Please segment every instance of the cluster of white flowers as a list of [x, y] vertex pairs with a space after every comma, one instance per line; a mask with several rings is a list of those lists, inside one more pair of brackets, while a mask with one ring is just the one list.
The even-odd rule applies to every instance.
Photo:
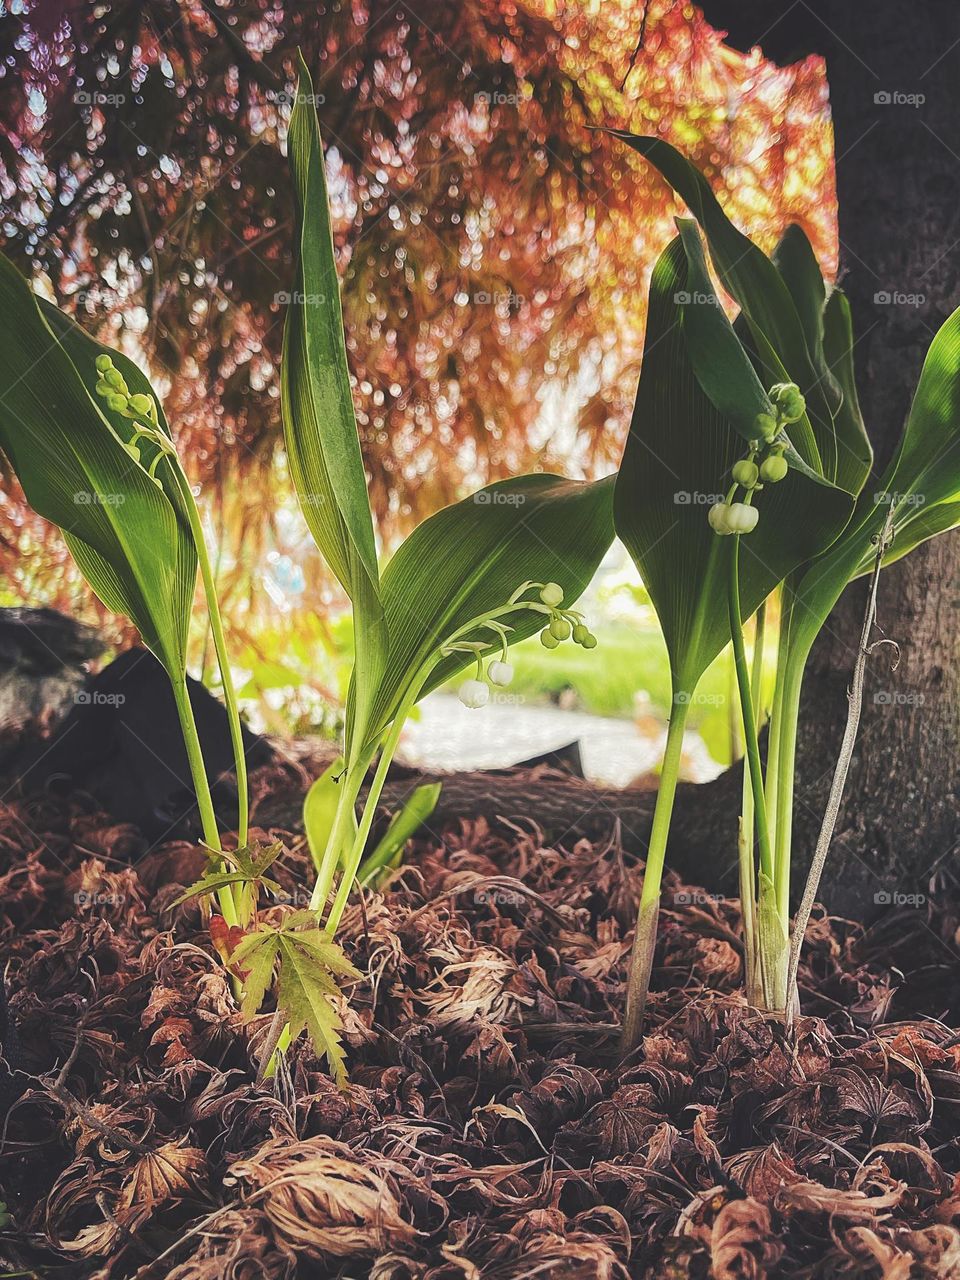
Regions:
[[[585, 624], [582, 615], [563, 607], [564, 592], [562, 587], [553, 581], [544, 584], [526, 583], [510, 600], [518, 609], [527, 608], [546, 615], [549, 621], [540, 633], [540, 639], [545, 648], [554, 649], [563, 641], [571, 638], [585, 649], [596, 648], [597, 639]], [[477, 653], [476, 675], [463, 681], [458, 692], [459, 700], [470, 709], [478, 709], [487, 705], [490, 697], [490, 686], [505, 687], [511, 683], [515, 670], [507, 658], [507, 629], [498, 623], [487, 623], [499, 631], [501, 642], [500, 658], [489, 661], [484, 670], [482, 651], [483, 646], [469, 645], [455, 646], [461, 648], [474, 648]], [[538, 600], [524, 601], [518, 597], [531, 588], [538, 589]]]

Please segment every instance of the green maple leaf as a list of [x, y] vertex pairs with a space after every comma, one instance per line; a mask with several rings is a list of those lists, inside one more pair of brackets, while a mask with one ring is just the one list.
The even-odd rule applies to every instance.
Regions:
[[[221, 887], [237, 884], [251, 884], [274, 893], [282, 892], [279, 882], [265, 876], [264, 873], [280, 855], [283, 847], [279, 841], [268, 845], [251, 844], [235, 851], [218, 851], [210, 869], [172, 904], [177, 905], [197, 896], [214, 894]], [[220, 862], [226, 862], [233, 870], [220, 870]]]
[[342, 1025], [335, 1002], [340, 993], [338, 978], [356, 980], [362, 976], [327, 933], [316, 926], [316, 916], [308, 910], [290, 913], [279, 928], [263, 925], [247, 935], [231, 953], [230, 965], [245, 971], [241, 1012], [249, 1019], [257, 1013], [271, 984], [278, 956], [281, 963], [276, 1004], [288, 1021], [292, 1039], [306, 1028], [318, 1055], [325, 1056], [338, 1085], [346, 1082], [345, 1057], [340, 1036]]

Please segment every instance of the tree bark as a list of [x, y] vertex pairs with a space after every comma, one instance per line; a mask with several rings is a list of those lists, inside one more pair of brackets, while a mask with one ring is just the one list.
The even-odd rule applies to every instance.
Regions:
[[[870, 484], [876, 483], [899, 438], [927, 347], [938, 327], [960, 300], [960, 160], [960, 8], [951, 0], [926, 0], [909, 8], [899, 0], [862, 5], [845, 0], [818, 0], [812, 4], [719, 0], [704, 5], [707, 18], [742, 48], [757, 44], [781, 63], [817, 51], [826, 57], [835, 140], [842, 284], [851, 299], [857, 343], [855, 355], [863, 411], [878, 459]], [[958, 763], [960, 712], [960, 533], [938, 538], [882, 574], [877, 619], [885, 634], [901, 645], [900, 667], [892, 672], [882, 650], [870, 665], [861, 731], [822, 896], [834, 910], [865, 916], [889, 894], [926, 894], [931, 875], [950, 861], [960, 838]], [[842, 731], [846, 687], [852, 670], [863, 611], [863, 584], [848, 589], [813, 650], [805, 684], [798, 755], [796, 873], [802, 877], [814, 841]]]

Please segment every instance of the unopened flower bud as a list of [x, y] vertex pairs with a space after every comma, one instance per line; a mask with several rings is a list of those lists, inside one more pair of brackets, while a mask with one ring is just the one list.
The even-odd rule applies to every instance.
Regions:
[[766, 412], [762, 412], [755, 417], [754, 425], [759, 435], [766, 439], [771, 438], [777, 432], [777, 422], [774, 416]]
[[572, 633], [572, 637], [575, 643], [579, 645], [583, 645], [585, 640], [590, 634], [588, 627], [582, 623], [577, 623], [573, 628]]
[[591, 650], [597, 647], [597, 637], [592, 633], [588, 632], [587, 634], [581, 642], [583, 649]]
[[503, 661], [495, 660], [490, 662], [487, 673], [489, 679], [491, 683], [497, 686], [502, 687], [508, 686], [513, 679], [514, 671], [512, 664]]
[[549, 625], [549, 629], [553, 636], [559, 641], [563, 641], [569, 638], [571, 634], [571, 623], [562, 617], [558, 617], [551, 620]]
[[459, 688], [458, 695], [462, 704], [471, 709], [478, 709], [486, 706], [489, 700], [489, 687], [484, 681], [472, 678], [464, 681]]
[[128, 406], [130, 410], [139, 415], [146, 416], [150, 415], [153, 407], [153, 403], [151, 397], [143, 393], [138, 393], [133, 395], [129, 399]]
[[113, 362], [110, 355], [105, 353], [100, 355], [96, 358], [95, 365], [98, 372], [102, 374], [113, 368]]
[[103, 380], [118, 392], [126, 394], [128, 389], [122, 374], [115, 367], [111, 365], [111, 367], [103, 371]]
[[563, 588], [558, 584], [554, 582], [547, 582], [540, 591], [540, 600], [546, 605], [552, 608], [557, 607], [562, 604], [564, 596]]
[[540, 632], [540, 639], [541, 643], [546, 649], [551, 650], [557, 648], [560, 642], [547, 627]]
[[114, 392], [107, 397], [106, 402], [109, 408], [115, 412], [122, 413], [126, 408], [128, 401], [127, 395], [118, 392]]
[[760, 476], [765, 482], [774, 483], [781, 481], [786, 475], [788, 471], [788, 465], [785, 459], [779, 454], [772, 454], [762, 461], [760, 468]]
[[734, 464], [731, 475], [734, 481], [739, 485], [748, 489], [752, 488], [756, 485], [759, 473], [757, 465], [751, 459], [743, 459]]

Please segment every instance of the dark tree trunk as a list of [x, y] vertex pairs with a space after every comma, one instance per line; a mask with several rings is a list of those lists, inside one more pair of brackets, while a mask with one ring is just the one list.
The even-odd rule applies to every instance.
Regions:
[[[817, 51], [826, 57], [835, 137], [842, 284], [851, 299], [857, 340], [856, 359], [863, 409], [877, 454], [874, 483], [899, 437], [929, 341], [960, 298], [960, 7], [952, 0], [924, 0], [912, 6], [886, 0], [867, 5], [835, 0], [796, 5], [753, 0], [710, 0], [704, 7], [707, 18], [741, 49], [756, 43], [781, 64]], [[960, 713], [960, 534], [937, 539], [882, 575], [878, 621], [903, 652], [898, 669], [891, 672], [884, 649], [871, 661], [859, 741], [822, 896], [834, 909], [866, 916], [885, 893], [924, 893], [935, 869], [949, 871], [960, 835], [957, 777]], [[845, 695], [862, 619], [864, 590], [849, 588], [814, 649], [806, 679], [799, 747], [796, 833], [797, 871], [801, 876], [815, 838], [845, 715]]]

